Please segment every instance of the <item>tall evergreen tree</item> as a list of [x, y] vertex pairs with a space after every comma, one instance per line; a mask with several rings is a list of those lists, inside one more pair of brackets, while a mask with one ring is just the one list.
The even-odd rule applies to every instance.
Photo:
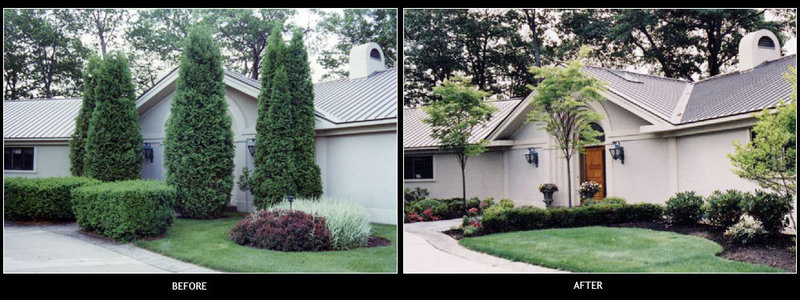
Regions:
[[286, 196], [295, 195], [297, 190], [294, 180], [296, 172], [293, 150], [295, 141], [293, 137], [295, 130], [292, 121], [291, 95], [286, 70], [282, 65], [276, 69], [272, 82], [269, 108], [267, 114], [269, 122], [266, 126], [266, 143], [262, 143], [266, 148], [266, 156], [264, 160], [264, 164], [260, 166], [268, 176], [263, 180], [258, 193], [254, 193], [257, 206], [261, 208], [278, 203]]
[[176, 85], [176, 94], [172, 103], [170, 116], [166, 124], [165, 151], [166, 181], [177, 189], [177, 209], [183, 216], [193, 218], [212, 218], [220, 216], [229, 202], [233, 185], [233, 162], [234, 152], [231, 119], [227, 114], [227, 104], [224, 97], [225, 87], [223, 82], [224, 74], [220, 51], [209, 31], [203, 27], [199, 27], [191, 32], [184, 45], [184, 50], [179, 68], [179, 75]]
[[84, 172], [85, 144], [89, 123], [95, 108], [96, 100], [97, 96], [95, 92], [99, 74], [99, 68], [103, 62], [99, 57], [95, 56], [90, 58], [84, 71], [82, 76], [84, 84], [83, 91], [82, 107], [76, 119], [76, 124], [74, 133], [70, 142], [70, 151], [71, 173], [75, 176], [82, 176]]
[[283, 64], [283, 60], [285, 55], [286, 47], [281, 35], [281, 26], [274, 26], [269, 41], [260, 70], [261, 88], [258, 98], [258, 116], [256, 124], [256, 139], [255, 144], [253, 181], [249, 186], [254, 197], [254, 206], [261, 208], [269, 206], [272, 202], [267, 199], [269, 191], [267, 187], [266, 180], [272, 175], [268, 173], [268, 155], [270, 147], [271, 136], [270, 132], [272, 123], [270, 111], [271, 101], [271, 88], [275, 76], [276, 68]]
[[303, 42], [303, 33], [296, 29], [287, 50], [286, 65], [291, 101], [293, 128], [295, 132], [292, 136], [295, 140], [293, 153], [296, 170], [295, 181], [298, 196], [306, 198], [319, 198], [322, 194], [322, 186], [320, 169], [315, 162], [315, 132], [313, 84], [311, 78], [307, 52]]
[[140, 153], [142, 148], [141, 128], [135, 103], [134, 87], [132, 83], [128, 62], [124, 54], [117, 52], [113, 52], [107, 55], [99, 69], [99, 73], [94, 91], [95, 95], [96, 106], [89, 123], [85, 148], [84, 171], [86, 176], [106, 181], [136, 179], [140, 177], [141, 163]]

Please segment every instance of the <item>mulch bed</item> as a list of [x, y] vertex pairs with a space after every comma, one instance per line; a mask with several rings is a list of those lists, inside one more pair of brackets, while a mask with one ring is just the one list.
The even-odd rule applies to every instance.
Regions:
[[693, 235], [711, 240], [719, 244], [723, 247], [723, 251], [718, 255], [725, 258], [738, 261], [767, 265], [794, 272], [796, 272], [796, 252], [791, 248], [796, 244], [791, 240], [796, 235], [783, 234], [767, 239], [763, 244], [743, 246], [732, 244], [724, 237], [724, 229], [706, 224], [699, 224], [688, 226], [672, 226], [668, 224], [660, 222], [632, 222], [627, 223], [608, 225], [610, 227], [623, 227], [642, 228], [661, 231], [669, 231], [689, 235]]
[[374, 236], [369, 236], [367, 245], [363, 248], [380, 247], [387, 246], [391, 245], [391, 241], [388, 239], [380, 237]]

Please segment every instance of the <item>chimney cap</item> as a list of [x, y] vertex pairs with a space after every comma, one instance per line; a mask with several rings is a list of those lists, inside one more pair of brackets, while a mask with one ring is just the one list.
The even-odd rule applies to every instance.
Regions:
[[352, 79], [357, 78], [366, 77], [376, 72], [385, 70], [385, 59], [384, 54], [380, 46], [375, 41], [353, 46], [351, 49], [349, 58], [350, 66], [349, 78]]
[[777, 59], [781, 57], [780, 43], [776, 35], [772, 32], [766, 29], [763, 29], [748, 33], [741, 38], [739, 45], [739, 70], [746, 70], [751, 69], [766, 61]]

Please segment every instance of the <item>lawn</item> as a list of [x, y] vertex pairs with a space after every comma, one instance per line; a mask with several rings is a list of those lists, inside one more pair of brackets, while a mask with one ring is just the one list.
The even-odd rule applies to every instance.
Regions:
[[714, 255], [723, 250], [719, 244], [699, 237], [667, 232], [636, 228], [616, 228], [595, 226], [589, 227], [525, 231], [505, 233], [461, 239], [460, 244], [470, 249], [513, 260], [564, 270], [580, 272], [787, 272], [777, 268], [729, 260]]
[[396, 226], [390, 225], [372, 224], [372, 234], [391, 240], [391, 245], [383, 247], [361, 248], [343, 251], [307, 252], [283, 252], [252, 248], [239, 245], [232, 242], [229, 237], [230, 229], [245, 215], [241, 213], [229, 213], [225, 219], [207, 220], [177, 219], [168, 230], [165, 238], [149, 241], [139, 241], [135, 243], [137, 246], [181, 260], [221, 271], [234, 272], [395, 272], [397, 252], [396, 235]]

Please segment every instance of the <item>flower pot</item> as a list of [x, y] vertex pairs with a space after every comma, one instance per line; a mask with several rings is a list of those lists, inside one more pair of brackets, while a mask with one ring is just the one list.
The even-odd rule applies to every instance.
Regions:
[[553, 196], [554, 192], [552, 191], [548, 191], [550, 192], [542, 192], [544, 196], [544, 201], [547, 207], [550, 207], [553, 202]]

